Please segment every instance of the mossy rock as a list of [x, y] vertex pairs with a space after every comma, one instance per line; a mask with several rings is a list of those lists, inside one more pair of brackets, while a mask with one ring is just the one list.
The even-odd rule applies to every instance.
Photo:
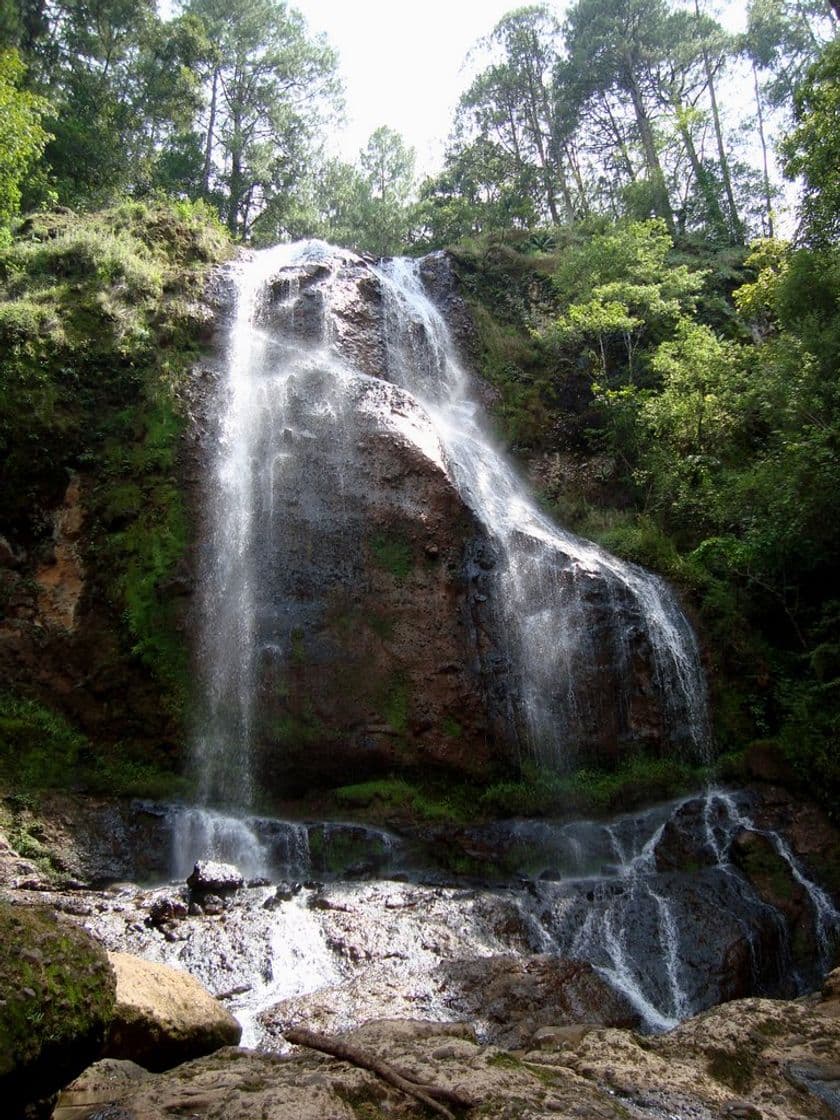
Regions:
[[53, 1095], [99, 1057], [113, 1013], [115, 1000], [115, 979], [105, 953], [82, 929], [60, 921], [47, 908], [15, 906], [0, 901], [0, 1097], [4, 1102], [4, 1116], [22, 1116], [26, 1107]]

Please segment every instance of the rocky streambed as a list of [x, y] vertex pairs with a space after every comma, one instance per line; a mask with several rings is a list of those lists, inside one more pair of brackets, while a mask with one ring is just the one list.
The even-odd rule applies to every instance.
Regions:
[[156, 1076], [97, 1066], [78, 1091], [98, 1101], [131, 1100], [128, 1115], [172, 1115], [200, 1097], [195, 1115], [342, 1116], [413, 1115], [412, 1107], [373, 1076], [323, 1057], [292, 1057], [284, 1032], [300, 1025], [332, 1036], [345, 1035], [419, 1073], [471, 1085], [494, 1116], [834, 1116], [840, 1059], [836, 978], [823, 996], [812, 995], [833, 963], [840, 920], [830, 889], [819, 884], [814, 868], [830, 854], [837, 835], [809, 809], [767, 786], [763, 791], [715, 792], [604, 822], [510, 821], [449, 831], [448, 842], [488, 871], [485, 877], [458, 875], [433, 861], [435, 830], [422, 837], [338, 824], [204, 820], [212, 840], [236, 844], [239, 855], [264, 862], [226, 881], [84, 884], [124, 865], [139, 828], [147, 830], [142, 866], [184, 826], [175, 809], [146, 807], [122, 818], [125, 807], [68, 804], [40, 829], [45, 850], [63, 833], [76, 839], [54, 857], [66, 861], [63, 884], [8, 845], [0, 857], [5, 896], [17, 904], [37, 902], [84, 928], [105, 947], [176, 967], [195, 976], [243, 1025], [242, 1044], [260, 1054], [225, 1051]]

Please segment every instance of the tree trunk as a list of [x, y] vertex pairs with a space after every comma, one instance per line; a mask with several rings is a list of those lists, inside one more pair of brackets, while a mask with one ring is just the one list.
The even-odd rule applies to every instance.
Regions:
[[653, 187], [654, 212], [664, 220], [671, 235], [675, 234], [674, 218], [662, 169], [657, 152], [652, 128], [635, 75], [628, 64], [625, 70], [625, 87], [630, 93], [646, 163]]
[[[744, 229], [737, 208], [732, 183], [728, 155], [726, 151], [716, 93], [713, 70], [707, 48], [704, 42], [703, 49], [703, 59], [709, 94], [722, 178], [728, 207], [731, 236], [734, 244], [744, 245]], [[699, 0], [695, 0], [695, 11], [699, 23], [701, 13]]]
[[674, 107], [677, 126], [698, 185], [706, 206], [710, 223], [720, 235], [727, 236], [729, 231], [727, 223], [722, 210], [715, 185], [699, 157], [689, 127], [685, 121], [682, 106], [675, 100]]
[[201, 193], [206, 200], [209, 193], [210, 177], [212, 168], [212, 161], [213, 141], [217, 109], [217, 98], [219, 75], [219, 68], [214, 66], [213, 75], [211, 97], [202, 175]]
[[763, 172], [767, 225], [767, 234], [771, 239], [774, 235], [774, 229], [772, 211], [772, 199], [769, 173], [768, 156], [764, 125], [763, 109], [757, 71], [755, 63], [752, 63], [759, 135], [762, 150], [763, 162]]
[[627, 147], [624, 135], [621, 130], [619, 123], [616, 120], [609, 102], [608, 96], [604, 96], [602, 101], [605, 108], [615, 137], [616, 145], [619, 151], [630, 183], [636, 182], [636, 175]]
[[[540, 76], [534, 74], [530, 61], [526, 68], [528, 87], [529, 103], [527, 109], [539, 157], [547, 204], [553, 224], [559, 225], [560, 221], [555, 198], [554, 176], [556, 175], [563, 200], [568, 224], [574, 223], [574, 205], [561, 161], [558, 153], [552, 153], [553, 159], [546, 152], [545, 138], [540, 118], [540, 106], [551, 137], [551, 118], [548, 108], [548, 100]], [[534, 43], [535, 52], [538, 46]]]
[[239, 210], [243, 187], [242, 160], [242, 141], [240, 123], [237, 113], [233, 115], [233, 133], [231, 145], [231, 168], [229, 189], [228, 226], [232, 236], [236, 237], [239, 231]]

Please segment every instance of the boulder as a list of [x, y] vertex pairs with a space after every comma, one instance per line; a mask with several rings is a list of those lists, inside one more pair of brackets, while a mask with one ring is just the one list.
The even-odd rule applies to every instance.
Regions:
[[116, 1007], [104, 1054], [111, 1058], [129, 1059], [152, 1071], [165, 1070], [181, 1063], [213, 1052], [224, 1046], [237, 1045], [241, 1036], [241, 1027], [229, 1012], [194, 978], [185, 972], [123, 953], [110, 953], [109, 957], [116, 976]]
[[115, 988], [114, 977], [104, 951], [84, 930], [57, 919], [53, 912], [38, 907], [14, 906], [0, 901], [0, 1098], [3, 1102], [3, 1116], [12, 1117], [38, 1114], [37, 1102], [47, 1100], [99, 1056], [113, 1012]]
[[195, 864], [194, 869], [187, 880], [187, 884], [192, 892], [198, 894], [229, 894], [241, 888], [244, 884], [244, 878], [238, 868], [231, 864], [212, 861], [200, 861]]

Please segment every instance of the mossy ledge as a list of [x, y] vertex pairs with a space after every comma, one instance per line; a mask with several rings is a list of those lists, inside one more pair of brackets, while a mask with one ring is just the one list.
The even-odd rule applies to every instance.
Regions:
[[[5, 562], [0, 563], [0, 610], [13, 622], [17, 642], [0, 649], [5, 686], [0, 754], [8, 762], [23, 738], [35, 741], [56, 708], [82, 738], [71, 749], [81, 756], [83, 774], [101, 774], [133, 756], [138, 767], [177, 770], [186, 722], [188, 659], [183, 625], [188, 597], [179, 574], [192, 536], [183, 457], [189, 377], [212, 333], [213, 315], [204, 298], [209, 270], [231, 253], [228, 236], [203, 204], [128, 202], [97, 213], [77, 214], [67, 210], [30, 216], [19, 223], [12, 243], [0, 251], [0, 523]], [[71, 479], [78, 498], [81, 531], [74, 543], [83, 577], [78, 626], [51, 625], [40, 610], [38, 572], [56, 560], [55, 524]], [[35, 787], [55, 784], [29, 752], [24, 774], [13, 777]], [[30, 671], [36, 657], [43, 671]]]

